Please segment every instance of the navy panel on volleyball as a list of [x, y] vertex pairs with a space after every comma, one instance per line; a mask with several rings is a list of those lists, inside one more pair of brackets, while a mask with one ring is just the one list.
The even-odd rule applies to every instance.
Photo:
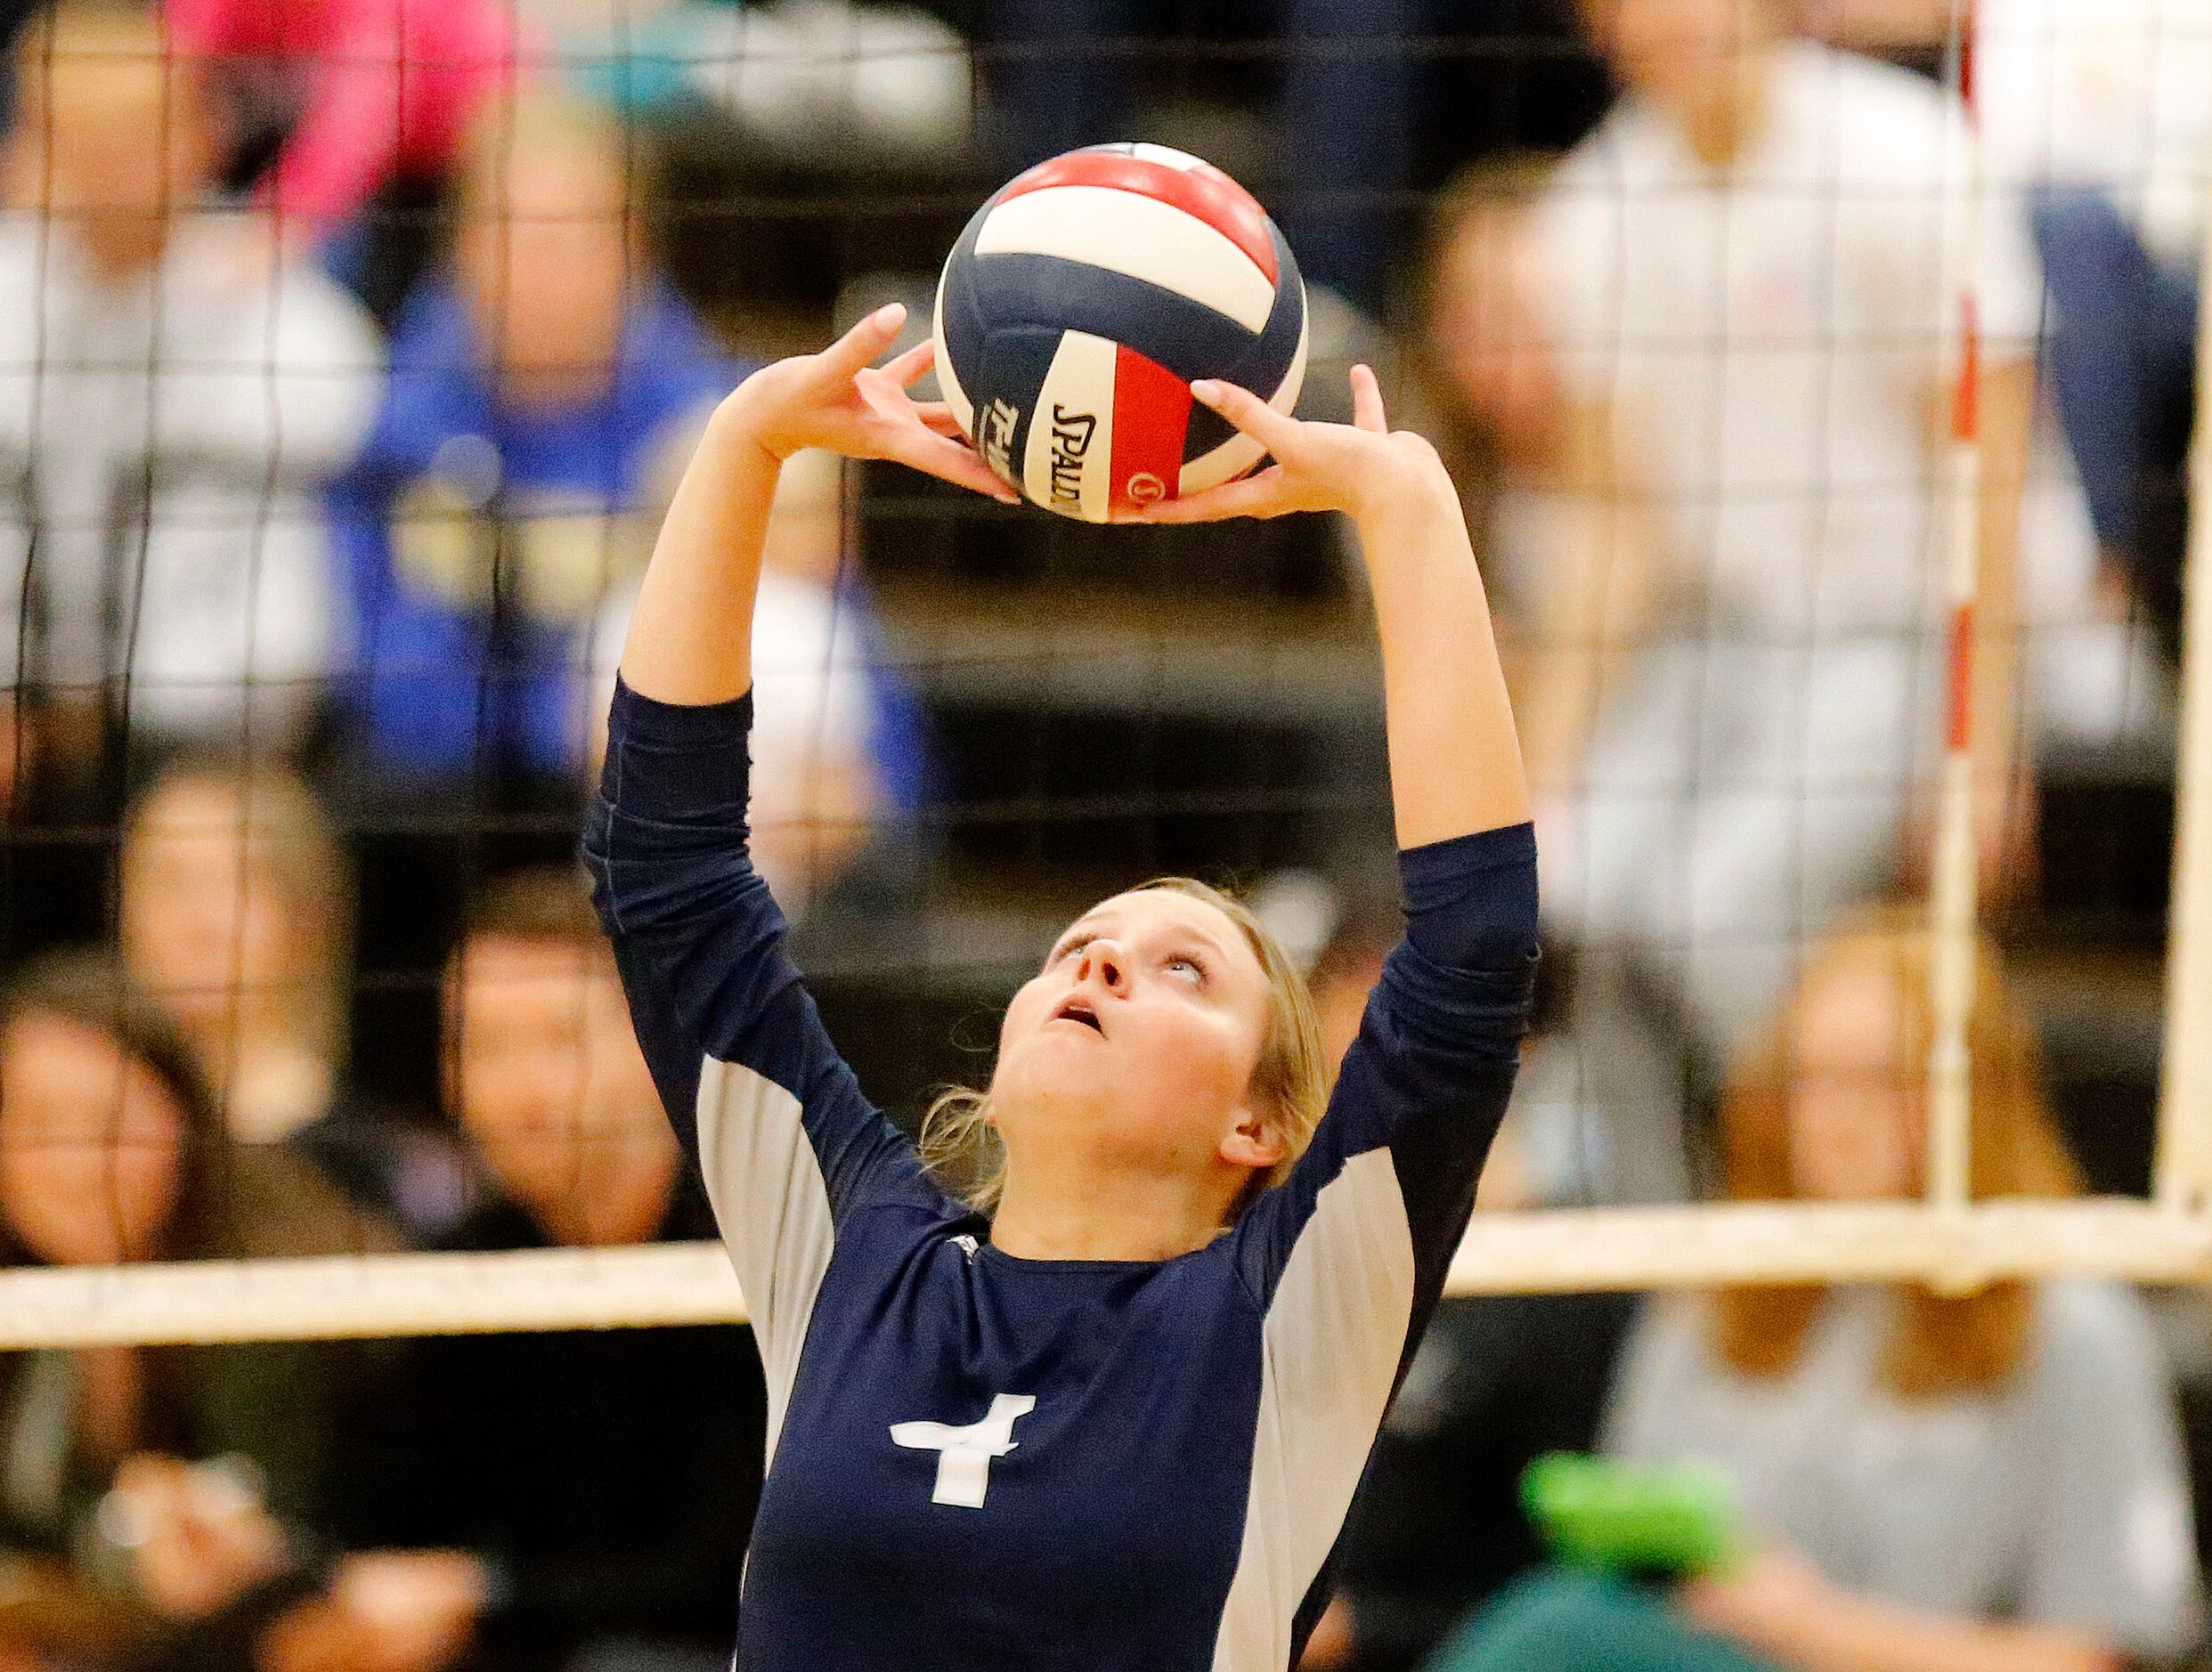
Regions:
[[1190, 399], [1189, 382], [1204, 377], [1234, 382], [1290, 410], [1302, 384], [1307, 349], [1306, 302], [1297, 264], [1280, 231], [1250, 194], [1218, 169], [1189, 154], [1158, 145], [1128, 142], [1072, 150], [1020, 175], [981, 206], [952, 250], [939, 284], [934, 320], [939, 384], [959, 422], [996, 473], [1035, 505], [1091, 522], [1231, 480], [1258, 464], [1263, 450]]

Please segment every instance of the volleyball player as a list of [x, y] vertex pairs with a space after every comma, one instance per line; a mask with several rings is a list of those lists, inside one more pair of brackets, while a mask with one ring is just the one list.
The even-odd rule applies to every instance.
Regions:
[[760, 371], [720, 407], [668, 512], [624, 650], [601, 792], [585, 840], [640, 1037], [678, 1130], [700, 1166], [751, 1306], [769, 1388], [769, 1472], [747, 1562], [736, 1664], [749, 1672], [976, 1672], [1034, 1668], [1284, 1672], [1326, 1598], [1325, 1564], [1381, 1418], [1436, 1299], [1509, 1090], [1530, 1002], [1537, 899], [1526, 790], [1483, 592], [1452, 483], [1425, 442], [1387, 430], [1372, 373], [1354, 372], [1354, 425], [1297, 423], [1240, 390], [1201, 383], [1192, 393], [1274, 455], [1265, 473], [1149, 512], [1162, 522], [1335, 509], [1357, 524], [1379, 622], [1406, 922], [1329, 1102], [1311, 1001], [1292, 965], [1236, 901], [1174, 881], [1114, 896], [1082, 914], [1008, 1007], [990, 1087], [953, 1104], [939, 1143], [988, 1142], [996, 1175], [964, 1198], [947, 1193], [916, 1148], [866, 1102], [781, 948], [783, 922], [745, 854], [750, 615], [779, 463], [803, 446], [892, 460], [1005, 498], [938, 407], [906, 396], [930, 362], [926, 345], [873, 370], [901, 320], [893, 305], [825, 351]]

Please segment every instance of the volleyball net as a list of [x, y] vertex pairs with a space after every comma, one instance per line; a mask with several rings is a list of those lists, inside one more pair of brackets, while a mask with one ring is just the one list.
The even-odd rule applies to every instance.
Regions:
[[[1500, 1163], [1450, 1279], [1452, 1295], [1918, 1278], [1949, 1289], [2070, 1272], [2167, 1284], [2212, 1280], [2212, 612], [2202, 586], [2212, 441], [2187, 418], [2212, 157], [2212, 21], [2178, 5], [1969, 4], [1825, 19], [1835, 42], [1776, 45], [1753, 128], [1693, 132], [1665, 90], [1736, 72], [1742, 45], [1634, 42], [1614, 7], [1542, 27], [1432, 8], [1308, 5], [1277, 36], [1228, 17], [1039, 41], [1011, 6], [471, 7], [427, 61], [370, 40], [287, 50], [236, 26], [77, 1], [18, 34], [0, 267], [1, 638], [14, 645], [0, 899], [0, 1349], [740, 1322], [744, 1297], [687, 1195], [571, 856], [630, 595], [702, 412], [744, 369], [897, 297], [926, 322], [936, 261], [996, 180], [1064, 145], [1140, 132], [1209, 155], [1271, 205], [1313, 286], [1307, 414], [1338, 418], [1350, 362], [1378, 362], [1399, 422], [1434, 434], [1456, 468], [1499, 615], [1541, 803], [1551, 975]], [[1166, 871], [1237, 882], [1314, 978], [1329, 1027], [1352, 1018], [1395, 932], [1379, 672], [1348, 535], [1321, 519], [1191, 531], [1096, 529], [977, 502], [892, 472], [801, 458], [779, 493], [757, 645], [754, 840], [836, 1040], [891, 1116], [911, 1123], [935, 1086], [987, 1077], [998, 1009], [1061, 925], [1096, 897]], [[1907, 1136], [1896, 1201], [1749, 1199], [1762, 1060], [1781, 1092], [1823, 1074]], [[1814, 1039], [1820, 982], [1847, 965], [1888, 982], [1869, 1036]], [[1608, 117], [1605, 49], [1627, 90]]]

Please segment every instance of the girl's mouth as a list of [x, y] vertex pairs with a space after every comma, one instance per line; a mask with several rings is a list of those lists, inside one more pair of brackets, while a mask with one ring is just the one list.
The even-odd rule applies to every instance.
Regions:
[[1090, 1003], [1082, 998], [1069, 998], [1053, 1014], [1052, 1019], [1073, 1021], [1086, 1026], [1102, 1036], [1103, 1031], [1102, 1024]]

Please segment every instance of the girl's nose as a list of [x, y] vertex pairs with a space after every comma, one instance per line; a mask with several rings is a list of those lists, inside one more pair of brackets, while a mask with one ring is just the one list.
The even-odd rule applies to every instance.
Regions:
[[1102, 938], [1091, 941], [1083, 949], [1078, 973], [1078, 979], [1090, 979], [1094, 975], [1110, 991], [1118, 993], [1126, 989], [1129, 964], [1124, 950], [1110, 940]]

